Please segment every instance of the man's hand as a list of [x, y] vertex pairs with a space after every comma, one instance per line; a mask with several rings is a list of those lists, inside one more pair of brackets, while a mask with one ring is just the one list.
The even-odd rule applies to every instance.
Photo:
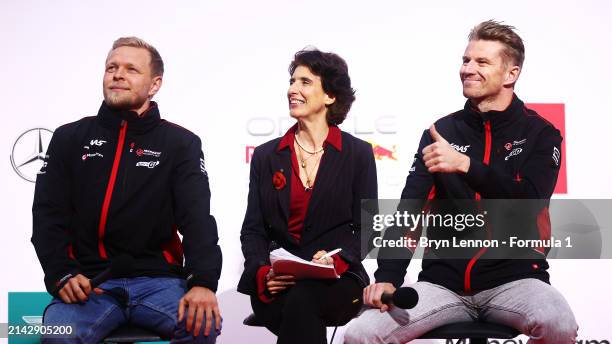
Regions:
[[378, 308], [379, 308], [381, 313], [389, 310], [390, 306], [382, 303], [381, 298], [383, 293], [388, 293], [390, 294], [395, 292], [396, 288], [390, 283], [382, 282], [384, 283], [375, 283], [368, 286], [364, 289], [363, 294], [363, 300], [364, 304]]
[[328, 253], [324, 250], [321, 250], [316, 252], [313, 256], [312, 262], [314, 262], [320, 264], [329, 265], [333, 265], [334, 261], [332, 257], [326, 257], [322, 259], [321, 258]]
[[430, 135], [435, 142], [429, 145], [423, 149], [423, 160], [430, 173], [438, 172], [447, 173], [467, 173], [470, 165], [470, 160], [468, 156], [457, 151], [438, 133], [434, 124], [429, 129]]
[[194, 286], [179, 300], [178, 321], [181, 322], [185, 314], [185, 308], [187, 307], [186, 329], [187, 333], [191, 331], [193, 325], [195, 324], [193, 335], [197, 337], [200, 333], [202, 322], [205, 316], [205, 324], [204, 335], [208, 336], [210, 333], [212, 321], [212, 317], [214, 316], [216, 330], [219, 331], [221, 324], [221, 317], [215, 293], [209, 289], [204, 287]]
[[267, 289], [270, 293], [270, 294], [274, 295], [278, 293], [295, 284], [295, 280], [294, 276], [290, 275], [275, 275], [271, 269], [266, 277], [266, 285]]
[[[63, 302], [69, 304], [73, 303], [84, 302], [88, 300], [89, 295], [92, 290], [91, 284], [88, 278], [81, 274], [77, 274], [77, 275], [69, 279], [67, 283], [60, 289], [58, 293]], [[97, 294], [102, 294], [104, 290], [97, 288], [93, 288], [94, 292]]]

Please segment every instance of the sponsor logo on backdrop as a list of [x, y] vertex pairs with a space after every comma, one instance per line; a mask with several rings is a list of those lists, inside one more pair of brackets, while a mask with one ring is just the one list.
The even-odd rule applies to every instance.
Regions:
[[378, 160], [388, 159], [397, 161], [397, 159], [396, 155], [397, 149], [396, 145], [393, 145], [390, 149], [382, 146], [373, 142], [369, 142], [371, 143], [375, 159]]
[[[369, 135], [377, 133], [382, 134], [397, 134], [397, 116], [380, 116], [371, 120], [367, 120], [357, 117], [353, 117], [347, 118], [344, 124], [342, 125], [345, 130], [356, 135]], [[260, 117], [253, 117], [247, 120], [246, 125], [246, 131], [250, 136], [261, 137], [271, 136], [274, 137], [283, 136], [289, 128], [295, 124], [295, 119], [288, 116], [278, 117], [269, 117], [264, 116]]]
[[25, 315], [21, 317], [24, 322], [31, 325], [42, 325], [43, 323], [43, 316], [41, 315]]
[[19, 135], [13, 145], [10, 157], [11, 165], [18, 176], [27, 181], [34, 183], [36, 179], [36, 175], [42, 168], [46, 166], [46, 153], [47, 147], [52, 137], [53, 131], [45, 128], [34, 128], [25, 131]]
[[[526, 344], [527, 340], [518, 339], [492, 339], [488, 340], [487, 344]], [[611, 344], [608, 340], [576, 339], [576, 344]], [[455, 340], [447, 339], [445, 344], [468, 344], [468, 340], [464, 339]]]
[[[369, 136], [376, 135], [393, 135], [397, 134], [397, 116], [388, 116], [380, 116], [373, 119], [365, 119], [357, 116], [347, 118], [341, 127], [346, 131], [364, 139]], [[249, 136], [270, 139], [284, 135], [295, 123], [295, 119], [287, 116], [279, 117], [270, 117], [262, 116], [249, 118], [246, 123], [246, 130]], [[389, 147], [379, 146], [372, 143], [375, 156], [377, 160], [387, 159], [397, 161], [396, 153], [397, 149], [396, 145]], [[247, 164], [251, 162], [254, 149], [257, 145], [251, 144], [245, 146], [245, 152], [244, 159]]]

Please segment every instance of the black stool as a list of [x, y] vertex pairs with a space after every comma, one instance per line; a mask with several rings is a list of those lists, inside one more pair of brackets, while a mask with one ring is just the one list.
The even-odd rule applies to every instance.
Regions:
[[[521, 333], [518, 330], [504, 325], [474, 321], [462, 322], [449, 324], [441, 326], [422, 335], [417, 339], [464, 339], [469, 338], [469, 344], [487, 344], [488, 338], [505, 339], [512, 339]], [[257, 319], [253, 312], [243, 320], [243, 324], [249, 326], [264, 327], [263, 323]]]
[[449, 324], [441, 326], [419, 337], [419, 339], [462, 339], [469, 338], [469, 344], [487, 344], [488, 338], [507, 339], [512, 339], [521, 333], [518, 330], [504, 325], [475, 321], [473, 322], [462, 322]]
[[250, 326], [258, 327], [262, 327], [265, 325], [258, 319], [257, 319], [254, 313], [251, 313], [250, 315], [246, 317], [243, 321], [243, 325]]
[[[247, 326], [262, 327], [264, 327], [264, 323], [257, 319], [254, 313], [252, 313], [243, 320], [243, 324]], [[334, 342], [333, 341], [338, 326], [342, 326], [346, 324], [334, 323], [328, 323], [330, 324], [326, 324], [326, 326], [331, 327], [331, 326], [335, 327], [332, 337], [330, 341], [330, 344]]]
[[103, 341], [103, 343], [124, 343], [147, 342], [158, 342], [164, 340], [158, 334], [153, 332], [134, 325], [127, 324], [121, 326], [109, 334]]

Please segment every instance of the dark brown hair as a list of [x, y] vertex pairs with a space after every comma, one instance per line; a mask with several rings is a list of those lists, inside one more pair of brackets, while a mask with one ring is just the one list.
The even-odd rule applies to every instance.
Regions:
[[355, 90], [351, 87], [351, 83], [346, 62], [341, 57], [336, 54], [327, 52], [322, 52], [315, 48], [300, 50], [295, 54], [294, 58], [289, 67], [289, 73], [291, 76], [298, 66], [305, 66], [314, 74], [321, 78], [322, 87], [325, 93], [335, 98], [335, 102], [327, 107], [327, 122], [331, 125], [339, 125], [344, 121], [348, 113], [355, 98]]

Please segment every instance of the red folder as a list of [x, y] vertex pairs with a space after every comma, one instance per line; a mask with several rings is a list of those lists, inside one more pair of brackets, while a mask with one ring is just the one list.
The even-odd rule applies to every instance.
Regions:
[[334, 265], [328, 265], [320, 264], [305, 260], [299, 257], [294, 255], [282, 248], [270, 252], [270, 260], [272, 264], [272, 269], [275, 275], [293, 275], [297, 280], [306, 279], [328, 279], [341, 278], [335, 271]]
[[332, 279], [341, 277], [336, 272], [333, 265], [325, 265], [313, 263], [309, 264], [304, 264], [304, 263], [292, 260], [278, 260], [271, 264], [275, 275], [293, 275], [297, 280], [306, 279]]

